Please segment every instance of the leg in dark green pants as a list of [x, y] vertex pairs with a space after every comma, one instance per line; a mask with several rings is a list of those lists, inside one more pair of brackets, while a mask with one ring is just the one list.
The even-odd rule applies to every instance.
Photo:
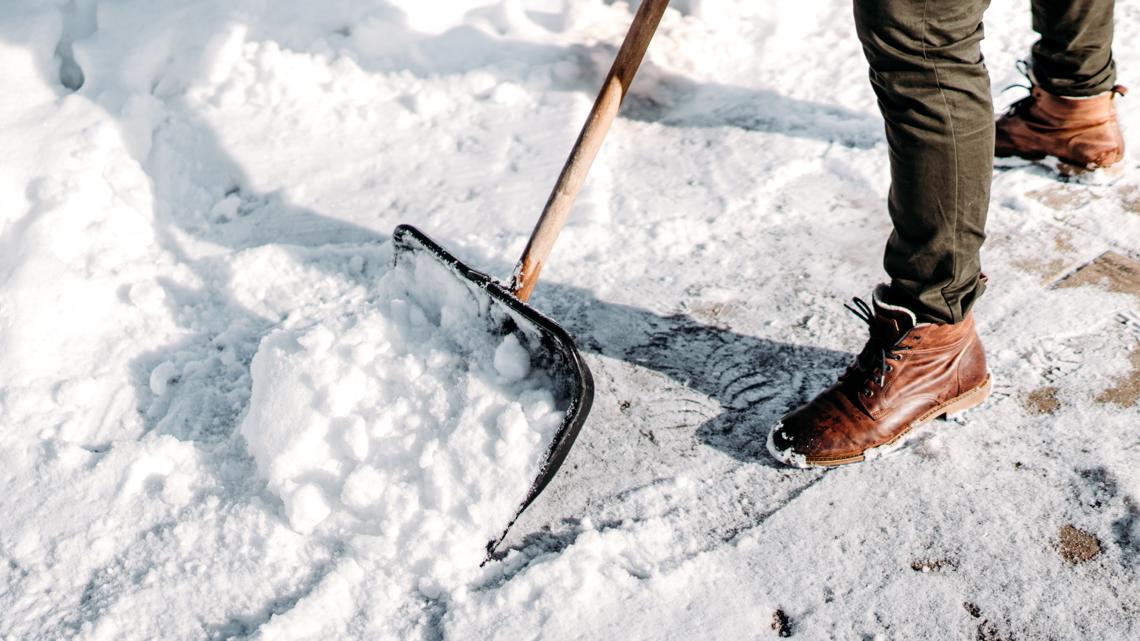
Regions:
[[1114, 0], [1033, 0], [1033, 28], [1042, 36], [1032, 49], [1032, 72], [1034, 81], [1046, 91], [1058, 96], [1077, 97], [1093, 96], [1111, 90], [1115, 82], [1115, 65], [1112, 55]]
[[[856, 28], [870, 67], [870, 76], [886, 126], [892, 182], [888, 205], [894, 228], [886, 248], [885, 267], [891, 278], [891, 294], [927, 322], [955, 323], [961, 321], [985, 287], [980, 279], [980, 253], [988, 205], [994, 145], [993, 115], [988, 76], [979, 47], [983, 34], [982, 17], [989, 0], [854, 0]], [[1033, 0], [1033, 26], [1042, 36], [1032, 49], [1034, 81], [1051, 94], [1075, 97], [1091, 96], [1110, 91], [1116, 78], [1111, 52], [1114, 0]]]
[[982, 290], [979, 251], [983, 241], [992, 172], [994, 128], [989, 79], [979, 46], [983, 36], [982, 16], [989, 0], [855, 0], [856, 28], [870, 67], [870, 76], [886, 126], [892, 181], [888, 205], [894, 228], [887, 245], [885, 267], [892, 280], [891, 290], [901, 303], [915, 310], [924, 322], [959, 323]]
[[[868, 342], [838, 380], [810, 401], [784, 416], [770, 431], [767, 446], [774, 459], [800, 467], [824, 467], [860, 462], [894, 446], [915, 428], [941, 415], [951, 415], [980, 405], [990, 393], [992, 382], [970, 308], [983, 290], [979, 254], [983, 240], [995, 148], [995, 130], [988, 75], [981, 56], [982, 17], [989, 0], [854, 0], [856, 25], [870, 68], [870, 76], [886, 126], [892, 180], [888, 205], [894, 228], [887, 246], [885, 264], [892, 285], [877, 288], [870, 304], [856, 298], [848, 308], [869, 326]], [[1090, 126], [1100, 128], [1116, 121], [1110, 117], [1112, 95], [1076, 100], [1077, 95], [1102, 93], [1111, 82], [1111, 17], [1089, 14], [1090, 6], [1111, 6], [1111, 0], [1034, 0], [1035, 22], [1043, 37], [1034, 50], [1034, 70], [1074, 98], [1049, 97], [1050, 122], [1016, 123], [1025, 131], [1015, 137], [1010, 118], [1030, 113], [1024, 108], [1003, 116], [1003, 140], [1017, 150], [1039, 138], [1052, 146], [1069, 125], [1081, 135], [1080, 148], [1088, 152], [1107, 142], [1106, 153], [1119, 153], [1110, 131], [1092, 130], [1073, 115], [1102, 111], [1107, 115]], [[1028, 100], [1045, 100], [1046, 90], [1037, 86]], [[1109, 162], [1096, 155], [1091, 164]], [[1065, 136], [1062, 147], [1075, 142]]]

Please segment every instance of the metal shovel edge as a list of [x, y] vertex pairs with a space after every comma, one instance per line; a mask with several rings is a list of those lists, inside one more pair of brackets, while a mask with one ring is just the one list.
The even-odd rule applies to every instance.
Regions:
[[570, 335], [556, 322], [517, 298], [506, 288], [488, 275], [467, 265], [414, 226], [403, 224], [395, 228], [392, 238], [396, 260], [410, 253], [427, 254], [446, 267], [470, 289], [483, 292], [502, 314], [491, 314], [506, 320], [502, 323], [494, 321], [497, 331], [506, 334], [518, 329], [526, 336], [539, 338], [541, 344], [532, 346], [528, 351], [545, 359], [544, 369], [560, 370], [555, 382], [561, 386], [556, 397], [565, 402], [563, 419], [546, 450], [539, 470], [524, 499], [499, 535], [486, 544], [486, 555], [481, 565], [489, 561], [517, 519], [533, 502], [552, 480], [566, 458], [592, 406], [594, 394], [594, 384], [592, 374]]

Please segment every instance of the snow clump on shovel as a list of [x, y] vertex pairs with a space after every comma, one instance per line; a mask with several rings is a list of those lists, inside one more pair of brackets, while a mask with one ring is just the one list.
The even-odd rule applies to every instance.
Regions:
[[532, 368], [531, 355], [515, 333], [499, 335], [488, 325], [486, 305], [444, 268], [428, 257], [415, 257], [381, 276], [373, 303], [302, 326], [278, 330], [264, 339], [252, 363], [252, 399], [241, 432], [270, 490], [279, 496], [292, 529], [308, 534], [348, 532], [365, 536], [371, 556], [412, 571], [420, 584], [453, 585], [481, 562], [486, 543], [500, 534], [524, 499], [564, 415], [553, 396], [551, 377], [540, 368]]

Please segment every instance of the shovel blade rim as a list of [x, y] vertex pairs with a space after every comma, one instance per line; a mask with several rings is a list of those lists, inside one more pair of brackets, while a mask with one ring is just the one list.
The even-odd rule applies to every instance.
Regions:
[[592, 406], [594, 391], [593, 376], [569, 333], [557, 323], [528, 304], [517, 299], [507, 288], [485, 273], [471, 267], [445, 249], [416, 227], [402, 223], [393, 231], [394, 259], [398, 261], [401, 255], [412, 252], [426, 252], [445, 265], [459, 278], [486, 292], [491, 301], [503, 306], [514, 316], [524, 319], [560, 350], [570, 367], [570, 372], [576, 384], [571, 385], [572, 392], [562, 423], [556, 431], [542, 461], [537, 477], [532, 483], [523, 502], [497, 538], [487, 543], [484, 564], [491, 559], [517, 519], [538, 497], [553, 479], [565, 460], [581, 429]]

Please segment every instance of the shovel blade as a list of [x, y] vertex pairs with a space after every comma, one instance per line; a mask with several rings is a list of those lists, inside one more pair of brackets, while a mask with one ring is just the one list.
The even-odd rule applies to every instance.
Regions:
[[525, 338], [528, 350], [537, 367], [549, 373], [555, 385], [554, 394], [564, 412], [564, 417], [545, 453], [538, 472], [522, 502], [499, 536], [487, 543], [484, 564], [490, 560], [519, 516], [538, 496], [554, 477], [569, 452], [592, 406], [594, 387], [591, 373], [569, 334], [555, 322], [513, 296], [511, 292], [486, 274], [468, 266], [416, 228], [409, 225], [399, 225], [392, 234], [396, 263], [417, 255], [426, 255], [441, 263], [476, 296], [481, 296], [489, 302], [488, 312], [493, 321], [487, 330], [504, 334], [513, 332]]

